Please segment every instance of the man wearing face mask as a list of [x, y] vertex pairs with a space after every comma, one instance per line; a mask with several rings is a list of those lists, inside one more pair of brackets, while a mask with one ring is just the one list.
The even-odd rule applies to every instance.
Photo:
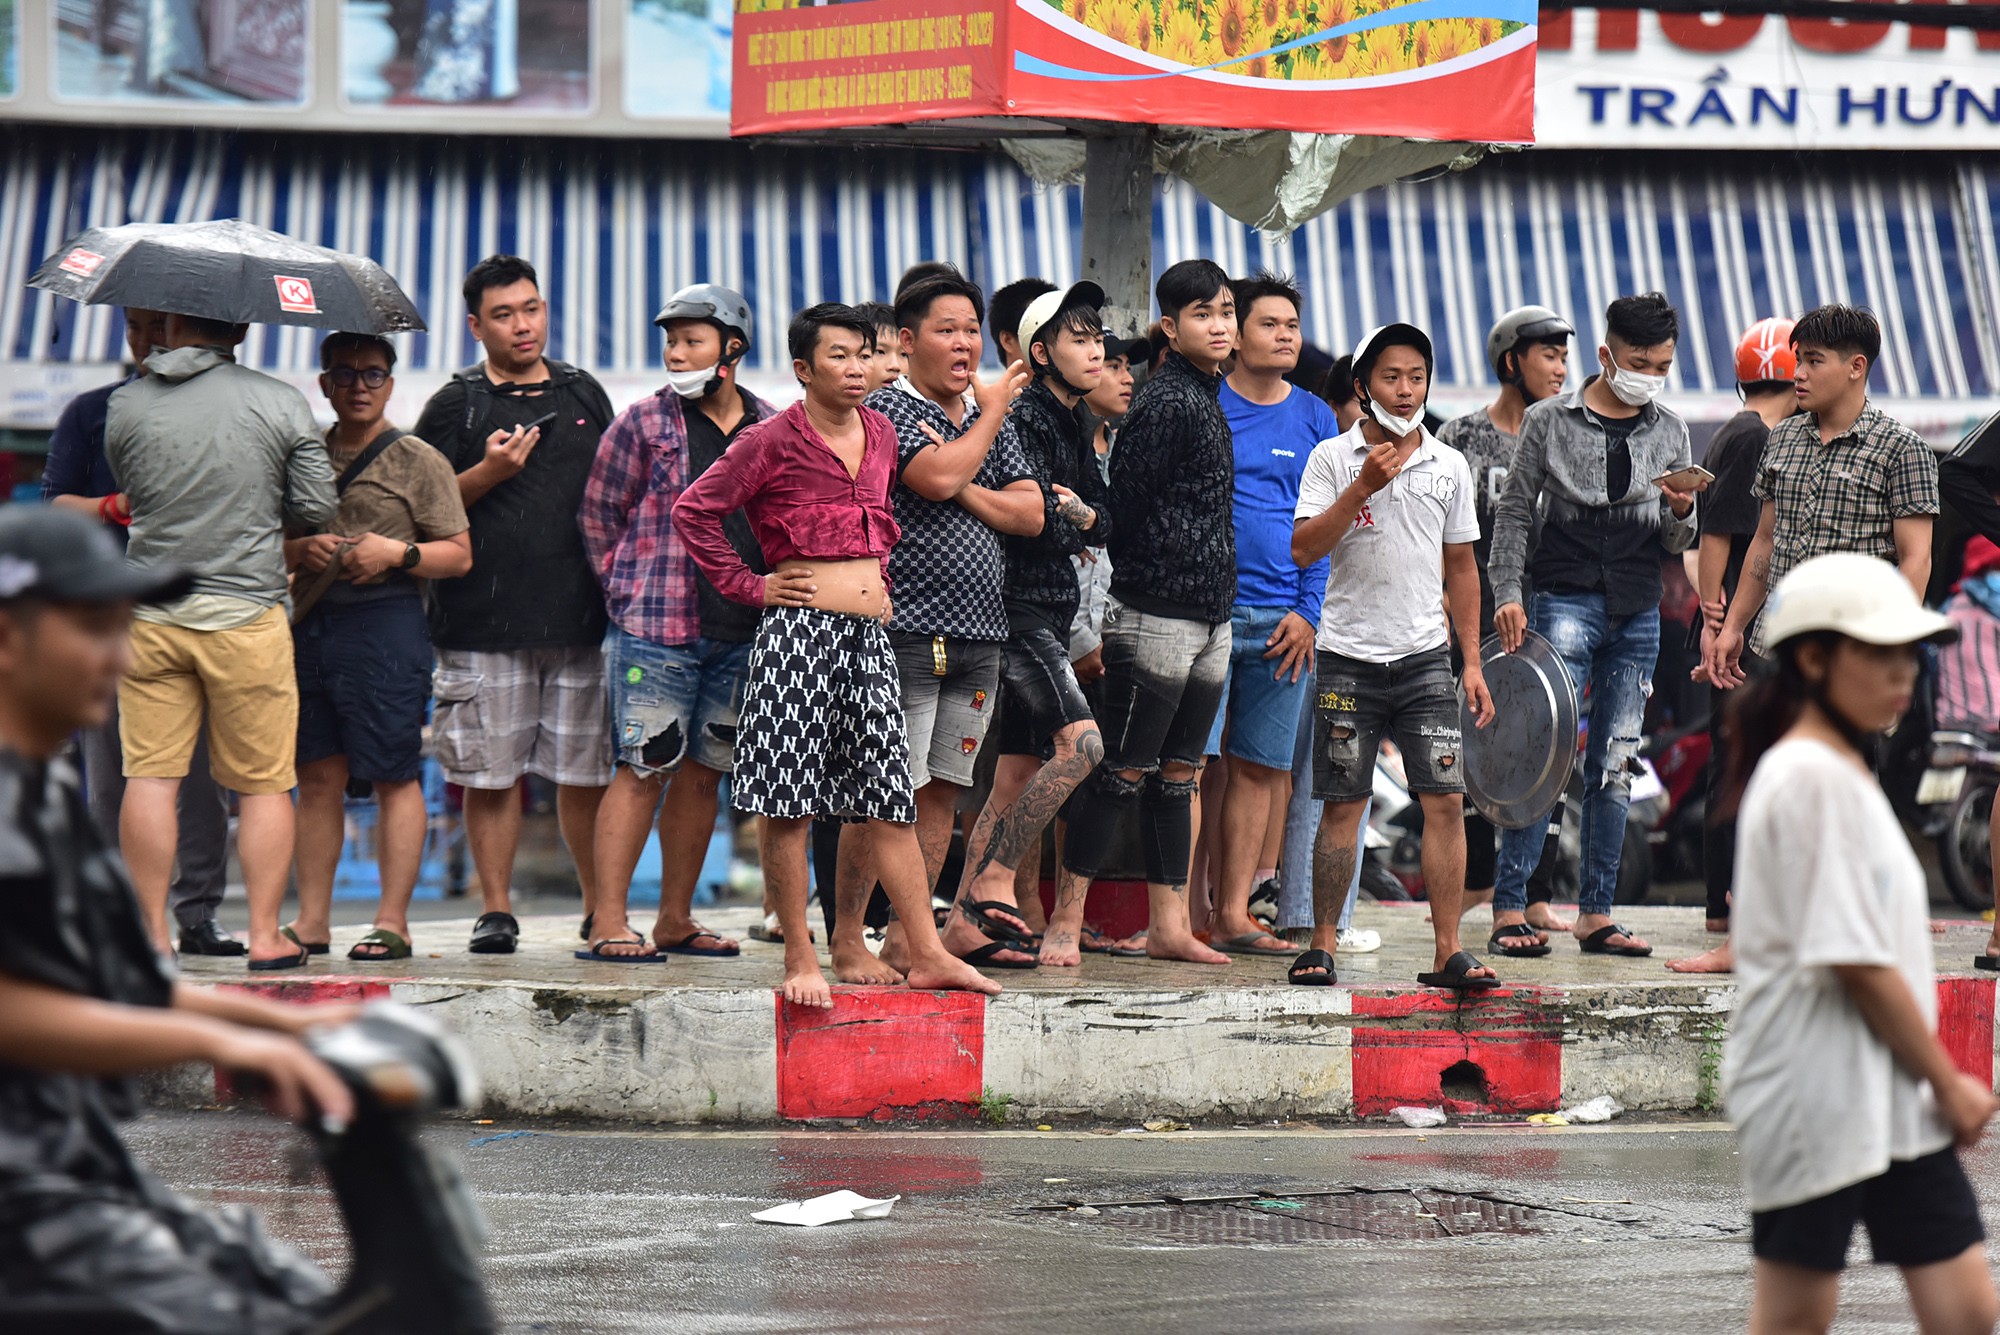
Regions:
[[[630, 882], [658, 810], [663, 849], [702, 849], [714, 828], [720, 780], [732, 767], [738, 712], [760, 610], [725, 598], [695, 564], [670, 516], [682, 491], [711, 467], [743, 430], [773, 415], [773, 408], [737, 384], [736, 368], [751, 346], [753, 323], [747, 300], [730, 288], [698, 283], [674, 294], [654, 320], [665, 332], [666, 387], [624, 410], [601, 439], [578, 518], [586, 550], [602, 586], [611, 623], [603, 652], [618, 764], [596, 820], [597, 901], [587, 907], [582, 958], [646, 963], [665, 953], [735, 957], [740, 947], [694, 922], [690, 911], [701, 859], [693, 854], [668, 858], [652, 940], [632, 931], [627, 916]], [[721, 521], [728, 543], [753, 573], [765, 572], [763, 557], [746, 515], [736, 510]]]
[[[1525, 574], [1534, 586], [1532, 627], [1552, 643], [1591, 710], [1585, 759], [1581, 907], [1574, 932], [1584, 953], [1645, 956], [1652, 947], [1610, 917], [1629, 802], [1629, 763], [1638, 753], [1645, 704], [1658, 654], [1662, 555], [1684, 551], [1695, 540], [1694, 494], [1655, 480], [1691, 464], [1689, 437], [1682, 419], [1654, 402], [1671, 368], [1679, 331], [1678, 314], [1660, 293], [1615, 299], [1606, 312], [1606, 340], [1599, 350], [1600, 372], [1569, 393], [1534, 404], [1523, 416], [1520, 443], [1496, 511], [1490, 573], [1496, 602], [1495, 628], [1507, 653], [1518, 649], [1531, 622], [1522, 594]], [[1525, 922], [1526, 884], [1542, 854], [1545, 820], [1503, 833], [1494, 904], [1494, 936]], [[1526, 944], [1512, 953], [1539, 953], [1545, 949]]]
[[1453, 680], [1446, 624], [1467, 647], [1462, 680], [1465, 697], [1482, 728], [1493, 718], [1477, 644], [1478, 582], [1471, 544], [1478, 535], [1470, 469], [1462, 454], [1434, 438], [1422, 425], [1434, 358], [1430, 338], [1412, 325], [1397, 323], [1372, 331], [1353, 355], [1354, 384], [1364, 415], [1351, 430], [1315, 447], [1300, 482], [1290, 556], [1301, 570], [1332, 554], [1316, 641], [1313, 796], [1324, 804], [1313, 860], [1314, 930], [1310, 946], [1287, 971], [1293, 985], [1333, 986], [1339, 917], [1357, 864], [1360, 818], [1369, 801], [1383, 737], [1392, 736], [1402, 752], [1409, 783], [1425, 814], [1424, 873], [1430, 890], [1435, 948], [1433, 971], [1418, 975], [1420, 984], [1460, 991], [1488, 990], [1499, 984], [1495, 972], [1461, 948], [1458, 934], [1465, 865], [1462, 814], [1464, 788], [1459, 698]]

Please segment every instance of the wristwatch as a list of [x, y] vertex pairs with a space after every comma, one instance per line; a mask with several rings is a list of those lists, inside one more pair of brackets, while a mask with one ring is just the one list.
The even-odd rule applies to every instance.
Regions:
[[406, 548], [401, 565], [401, 569], [409, 570], [414, 568], [421, 562], [422, 556], [419, 546], [415, 542], [406, 543]]

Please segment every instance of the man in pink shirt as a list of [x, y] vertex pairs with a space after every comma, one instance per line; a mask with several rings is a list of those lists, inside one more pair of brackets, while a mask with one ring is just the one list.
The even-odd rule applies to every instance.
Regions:
[[[944, 950], [929, 910], [929, 887], [915, 833], [916, 807], [895, 657], [885, 627], [891, 612], [887, 558], [900, 533], [888, 502], [897, 462], [895, 431], [884, 416], [862, 407], [875, 328], [851, 307], [827, 302], [799, 313], [789, 329], [789, 345], [805, 399], [749, 431], [679, 497], [672, 518], [693, 558], [719, 591], [736, 601], [766, 608], [754, 643], [737, 739], [733, 794], [738, 809], [762, 814], [761, 858], [785, 940], [785, 998], [796, 1005], [832, 1006], [806, 920], [809, 830], [816, 815], [870, 822], [878, 875], [907, 931], [911, 987], [999, 992], [1001, 988]], [[773, 572], [753, 573], [724, 535], [723, 518], [741, 507]], [[859, 905], [839, 914], [835, 956], [864, 948]]]

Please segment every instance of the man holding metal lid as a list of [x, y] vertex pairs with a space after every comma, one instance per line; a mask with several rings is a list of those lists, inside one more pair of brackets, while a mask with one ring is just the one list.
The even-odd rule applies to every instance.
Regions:
[[[729, 600], [700, 572], [671, 521], [671, 509], [685, 487], [711, 467], [744, 429], [773, 415], [775, 409], [737, 384], [736, 368], [752, 345], [753, 317], [745, 297], [726, 287], [699, 283], [674, 293], [653, 321], [663, 329], [667, 386], [625, 409], [601, 438], [579, 513], [584, 545], [605, 595], [609, 626], [603, 655], [618, 765], [596, 819], [597, 900], [586, 907], [584, 958], [648, 962], [663, 953], [734, 957], [739, 944], [705, 929], [690, 916], [703, 848], [714, 828], [721, 777], [732, 769], [738, 714], [760, 610]], [[656, 808], [664, 848], [690, 851], [667, 862], [652, 939], [631, 930], [626, 914], [632, 875], [652, 829]], [[724, 536], [749, 569], [760, 574], [767, 568], [748, 519], [738, 510], [722, 519]]]

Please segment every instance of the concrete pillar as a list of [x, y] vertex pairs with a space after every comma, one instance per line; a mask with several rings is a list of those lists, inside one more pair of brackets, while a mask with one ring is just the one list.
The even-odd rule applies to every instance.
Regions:
[[1106, 293], [1105, 321], [1109, 331], [1127, 337], [1142, 333], [1148, 322], [1153, 279], [1151, 259], [1153, 179], [1153, 135], [1148, 126], [1117, 126], [1087, 142], [1084, 188], [1081, 277], [1098, 283]]

